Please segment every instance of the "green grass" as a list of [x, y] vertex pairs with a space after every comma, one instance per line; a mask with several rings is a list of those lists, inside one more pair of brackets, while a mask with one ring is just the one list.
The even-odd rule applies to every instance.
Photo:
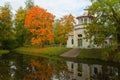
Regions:
[[50, 56], [48, 57], [53, 56], [58, 56], [63, 53], [69, 50], [71, 50], [65, 47], [54, 47], [40, 48], [36, 48], [28, 47], [30, 48], [23, 47], [19, 47], [21, 48], [18, 48], [14, 50], [15, 52], [29, 55], [40, 56]]
[[78, 58], [85, 59], [93, 59], [104, 60], [108, 60], [109, 55], [108, 50], [104, 49], [81, 49], [79, 54], [78, 57]]
[[9, 51], [7, 50], [0, 50], [0, 56], [2, 54], [9, 53]]

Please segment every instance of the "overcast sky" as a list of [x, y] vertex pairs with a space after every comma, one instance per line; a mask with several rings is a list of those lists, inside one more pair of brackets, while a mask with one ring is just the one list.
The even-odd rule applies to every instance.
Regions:
[[[90, 1], [88, 0], [34, 0], [35, 5], [37, 5], [45, 9], [48, 9], [46, 10], [52, 13], [57, 17], [55, 18], [59, 18], [70, 13], [74, 16], [76, 17], [82, 15], [84, 11], [84, 10], [87, 6], [91, 5]], [[16, 11], [20, 6], [25, 7], [25, 1], [27, 0], [0, 0], [0, 6], [3, 6], [5, 2], [10, 2], [10, 4], [12, 7], [12, 12], [15, 14]]]

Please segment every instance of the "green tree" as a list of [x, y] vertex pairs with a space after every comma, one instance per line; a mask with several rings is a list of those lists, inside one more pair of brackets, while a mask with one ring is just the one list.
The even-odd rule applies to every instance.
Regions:
[[34, 6], [34, 1], [32, 0], [26, 0], [25, 5], [26, 3], [25, 9], [28, 10]]
[[58, 27], [60, 24], [60, 23], [59, 19], [56, 19], [53, 24], [54, 32], [54, 42], [55, 44], [59, 44], [58, 35]]
[[12, 28], [12, 14], [10, 10], [10, 5], [9, 4], [5, 4], [2, 8], [1, 6], [0, 15], [0, 41], [3, 41], [8, 39], [11, 38]]
[[92, 4], [88, 9], [90, 15], [94, 15], [95, 17], [91, 24], [87, 27], [87, 36], [90, 40], [91, 39], [93, 35], [95, 37], [93, 41], [94, 41], [95, 44], [100, 45], [104, 43], [106, 38], [112, 36], [112, 41], [114, 42], [118, 42], [116, 43], [120, 44], [120, 1], [118, 0], [113, 0], [115, 1], [111, 0], [91, 0]]
[[[14, 34], [14, 30], [12, 24], [12, 14], [9, 3], [7, 3], [2, 7], [0, 9], [0, 43], [1, 43], [3, 47], [9, 49], [7, 48], [11, 48], [15, 45], [14, 42], [14, 37], [15, 39]], [[13, 42], [12, 44], [10, 43]]]
[[14, 21], [15, 25], [16, 37], [17, 42], [18, 40], [19, 45], [23, 46], [24, 42], [25, 43], [27, 37], [26, 33], [27, 35], [27, 31], [24, 27], [25, 22], [25, 18], [26, 10], [22, 8], [19, 8], [16, 13], [15, 16], [15, 20]]
[[[30, 45], [31, 43], [31, 41], [30, 41], [32, 37], [32, 35], [28, 30], [27, 28], [26, 31], [25, 35], [26, 33], [25, 37], [26, 37], [25, 45]], [[26, 12], [31, 8], [35, 6], [34, 3], [34, 1], [32, 0], [26, 0], [25, 5], [26, 5], [25, 8]], [[25, 14], [26, 14], [26, 13], [25, 12]]]
[[31, 44], [30, 40], [32, 36], [31, 37], [32, 34], [27, 30], [29, 29], [24, 28], [25, 20], [26, 13], [30, 8], [34, 6], [34, 2], [31, 0], [27, 0], [25, 3], [26, 5], [24, 10], [21, 6], [19, 9], [18, 9], [15, 15], [14, 23], [15, 23], [16, 37], [17, 42], [18, 40], [19, 46], [31, 45], [29, 44]]

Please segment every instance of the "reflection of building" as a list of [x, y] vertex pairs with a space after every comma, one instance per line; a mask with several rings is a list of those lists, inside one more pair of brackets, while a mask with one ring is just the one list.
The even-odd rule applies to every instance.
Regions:
[[119, 74], [120, 76], [120, 72], [119, 68], [116, 68], [111, 66], [103, 65], [96, 64], [78, 63], [69, 61], [65, 62], [67, 63], [69, 75], [70, 75], [69, 79], [72, 80], [120, 80]]
[[11, 61], [10, 64], [10, 73], [9, 73], [12, 79], [14, 78], [16, 71], [17, 68], [16, 67], [14, 64], [14, 61]]
[[96, 74], [101, 73], [102, 69], [102, 66], [100, 65], [91, 65], [80, 63], [78, 63], [67, 61], [68, 70], [70, 75], [70, 79], [75, 80], [91, 80], [91, 76], [98, 75]]
[[89, 71], [89, 66], [88, 68], [87, 64], [78, 63], [70, 62], [68, 60], [67, 64], [68, 66], [68, 70], [70, 75], [70, 79], [77, 80], [90, 80]]

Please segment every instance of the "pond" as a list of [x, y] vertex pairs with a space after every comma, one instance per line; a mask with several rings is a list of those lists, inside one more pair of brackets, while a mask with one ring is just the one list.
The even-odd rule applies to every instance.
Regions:
[[105, 62], [93, 60], [80, 60], [72, 59], [54, 58], [48, 58], [31, 56], [20, 54], [12, 53], [8, 53], [10, 54], [6, 54], [0, 55], [0, 80], [120, 80], [120, 64], [116, 63], [109, 62]]

